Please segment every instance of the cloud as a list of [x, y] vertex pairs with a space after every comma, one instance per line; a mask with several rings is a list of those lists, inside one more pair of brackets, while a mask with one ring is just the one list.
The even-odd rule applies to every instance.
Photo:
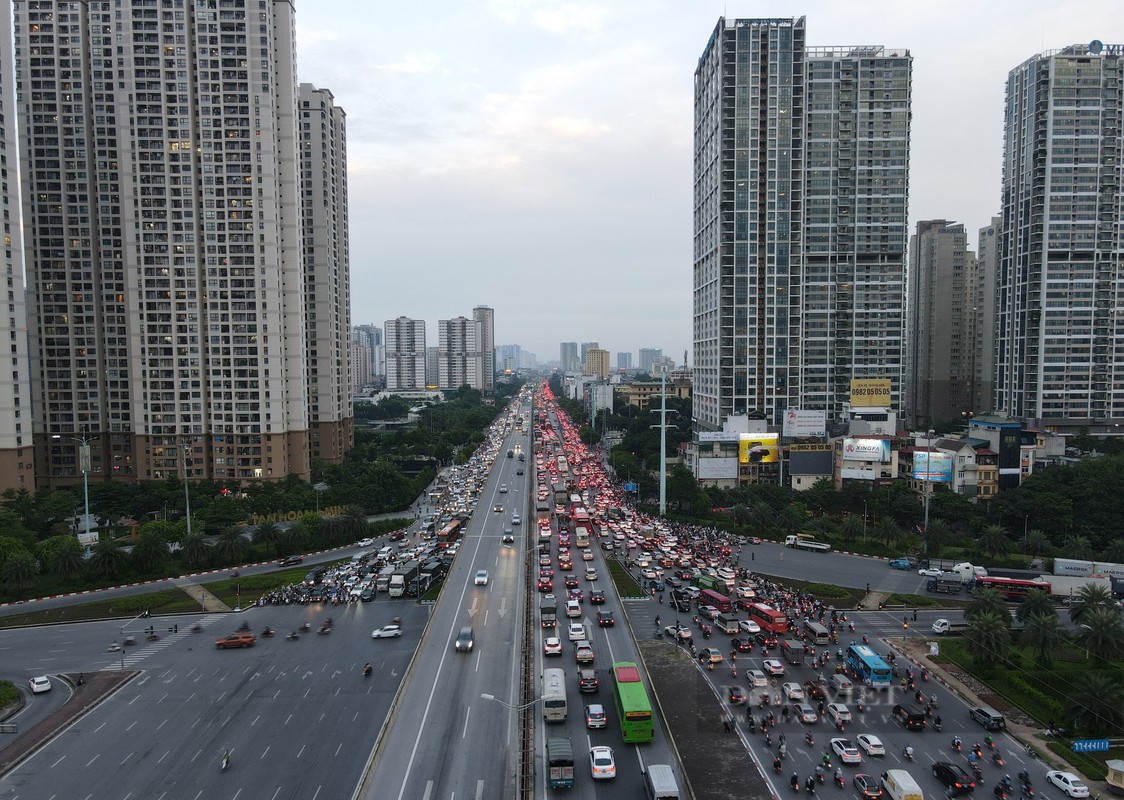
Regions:
[[420, 54], [410, 53], [399, 61], [385, 64], [370, 63], [365, 66], [373, 72], [407, 74], [422, 74], [434, 72], [440, 64], [440, 59], [435, 53], [424, 53]]

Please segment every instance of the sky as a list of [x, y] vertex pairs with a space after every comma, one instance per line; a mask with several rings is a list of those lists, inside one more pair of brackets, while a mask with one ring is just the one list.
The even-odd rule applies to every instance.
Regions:
[[436, 345], [436, 320], [470, 315], [476, 304], [495, 308], [495, 344], [519, 344], [543, 361], [558, 360], [560, 341], [595, 341], [613, 354], [656, 346], [680, 363], [691, 346], [692, 288], [692, 88], [695, 66], [719, 18], [806, 17], [808, 46], [875, 45], [910, 49], [914, 62], [909, 221], [939, 218], [964, 223], [971, 244], [999, 207], [1005, 80], [1010, 70], [1037, 53], [1089, 41], [1124, 42], [1119, 2], [1046, 0], [814, 1], [803, 3], [691, 0], [432, 0], [425, 4], [384, 0], [297, 0], [298, 79], [330, 91], [347, 113], [352, 324], [377, 323], [402, 315], [426, 320], [428, 344]]

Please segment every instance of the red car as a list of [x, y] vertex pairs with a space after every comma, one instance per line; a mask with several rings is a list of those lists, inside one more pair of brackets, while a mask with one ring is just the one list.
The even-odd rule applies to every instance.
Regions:
[[553, 581], [548, 578], [540, 578], [538, 582], [537, 587], [539, 592], [551, 592], [553, 589]]

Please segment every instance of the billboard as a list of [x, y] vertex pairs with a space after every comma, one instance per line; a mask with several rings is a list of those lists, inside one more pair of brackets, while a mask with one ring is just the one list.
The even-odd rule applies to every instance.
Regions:
[[738, 441], [740, 435], [736, 432], [718, 431], [712, 432], [699, 432], [697, 436], [698, 442], [731, 442]]
[[741, 434], [739, 441], [739, 463], [744, 464], [778, 463], [778, 435], [774, 433], [756, 433], [754, 434]]
[[852, 408], [863, 407], [889, 407], [891, 403], [891, 381], [887, 378], [866, 378], [862, 379], [851, 379], [850, 402]]
[[952, 482], [952, 454], [943, 452], [929, 452], [919, 451], [914, 453], [913, 460], [913, 479], [934, 482]]
[[790, 409], [785, 411], [783, 423], [783, 435], [787, 437], [822, 437], [826, 435], [826, 411], [822, 410]]
[[736, 480], [738, 476], [738, 459], [732, 456], [728, 457], [699, 458], [697, 463], [698, 467], [697, 479], [702, 480], [716, 480], [720, 479], [731, 480]]
[[874, 461], [881, 463], [890, 463], [890, 444], [889, 440], [862, 438], [845, 438], [843, 444], [843, 458], [847, 460]]

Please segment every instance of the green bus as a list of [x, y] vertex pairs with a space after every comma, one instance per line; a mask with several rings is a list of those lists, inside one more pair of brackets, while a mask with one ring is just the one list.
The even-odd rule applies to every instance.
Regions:
[[627, 743], [651, 742], [654, 735], [653, 719], [651, 705], [637, 665], [632, 662], [619, 662], [612, 665], [613, 692], [622, 740]]

